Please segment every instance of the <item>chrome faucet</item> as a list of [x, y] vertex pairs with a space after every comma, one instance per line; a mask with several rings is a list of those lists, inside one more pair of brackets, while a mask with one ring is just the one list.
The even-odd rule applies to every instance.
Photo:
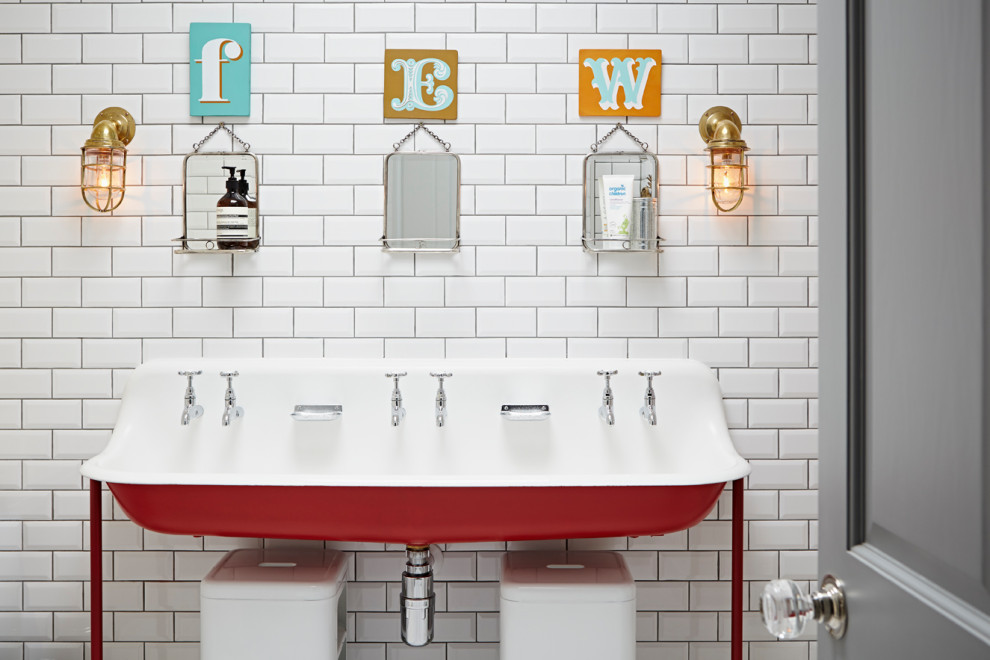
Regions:
[[447, 415], [447, 399], [444, 387], [444, 379], [452, 377], [452, 373], [436, 372], [431, 372], [431, 376], [439, 379], [439, 385], [435, 400], [436, 404], [435, 409], [436, 426], [441, 428], [445, 426]]
[[399, 385], [399, 378], [407, 375], [407, 372], [398, 372], [394, 373], [387, 373], [385, 377], [393, 379], [394, 385], [391, 397], [391, 426], [398, 427], [405, 416], [406, 412], [402, 404], [402, 397]]
[[234, 377], [239, 376], [239, 371], [231, 372], [220, 372], [220, 376], [227, 379], [227, 388], [225, 394], [225, 408], [222, 419], [222, 426], [230, 426], [232, 419], [240, 418], [244, 416], [244, 411], [242, 407], [236, 405], [236, 396], [233, 389], [232, 381]]
[[610, 426], [615, 425], [614, 406], [614, 399], [610, 381], [611, 376], [618, 374], [618, 370], [598, 370], [597, 375], [605, 377], [605, 386], [602, 397], [602, 405], [599, 409], [599, 416]]
[[184, 398], [184, 406], [181, 418], [181, 426], [189, 425], [191, 421], [203, 415], [204, 411], [202, 405], [196, 405], [196, 396], [192, 381], [194, 376], [201, 375], [201, 370], [194, 371], [179, 371], [178, 375], [188, 378]]
[[644, 397], [644, 405], [640, 410], [640, 414], [647, 423], [652, 426], [657, 426], [656, 405], [656, 399], [655, 392], [653, 388], [653, 377], [661, 375], [661, 371], [640, 371], [638, 375], [647, 377], [647, 388]]

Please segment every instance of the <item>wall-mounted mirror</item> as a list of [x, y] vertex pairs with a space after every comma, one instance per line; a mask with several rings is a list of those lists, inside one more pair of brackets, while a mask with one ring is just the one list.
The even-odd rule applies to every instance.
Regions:
[[233, 252], [256, 251], [260, 245], [261, 228], [258, 201], [259, 166], [257, 158], [251, 153], [219, 153], [191, 153], [185, 157], [183, 165], [183, 236], [176, 239], [182, 245], [175, 252]]
[[585, 160], [584, 173], [584, 219], [583, 246], [590, 251], [658, 251], [660, 239], [657, 234], [658, 162], [655, 154], [645, 152], [601, 152], [588, 155]]
[[387, 251], [457, 252], [459, 248], [460, 194], [460, 160], [457, 155], [448, 153], [395, 152], [385, 158], [385, 202], [383, 248]]

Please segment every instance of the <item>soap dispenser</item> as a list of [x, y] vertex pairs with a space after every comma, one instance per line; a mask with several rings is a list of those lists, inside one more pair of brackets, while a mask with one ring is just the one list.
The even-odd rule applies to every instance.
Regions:
[[245, 247], [249, 249], [257, 249], [260, 244], [260, 230], [258, 212], [258, 205], [256, 197], [252, 196], [249, 189], [249, 182], [246, 178], [246, 169], [236, 170], [240, 176], [238, 193], [248, 201], [248, 237], [245, 242]]
[[239, 194], [239, 184], [235, 174], [236, 167], [224, 165], [222, 169], [229, 170], [230, 174], [226, 182], [226, 193], [217, 203], [216, 225], [217, 229], [217, 247], [222, 250], [227, 249], [243, 249], [245, 241], [249, 238], [249, 202]]

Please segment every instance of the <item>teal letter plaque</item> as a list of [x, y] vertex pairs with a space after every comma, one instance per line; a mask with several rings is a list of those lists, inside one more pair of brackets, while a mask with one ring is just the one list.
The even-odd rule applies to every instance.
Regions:
[[251, 25], [247, 23], [191, 23], [189, 35], [190, 51], [190, 115], [195, 116], [249, 116], [250, 110]]

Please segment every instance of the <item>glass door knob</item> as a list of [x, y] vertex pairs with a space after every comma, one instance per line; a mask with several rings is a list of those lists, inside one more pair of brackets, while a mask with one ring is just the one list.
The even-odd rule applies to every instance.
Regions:
[[778, 639], [792, 639], [802, 635], [809, 621], [814, 620], [823, 624], [833, 638], [838, 639], [844, 636], [847, 616], [843, 583], [830, 575], [826, 575], [822, 580], [819, 590], [809, 595], [804, 594], [794, 581], [787, 579], [772, 580], [764, 589], [760, 599], [761, 618], [767, 630]]

